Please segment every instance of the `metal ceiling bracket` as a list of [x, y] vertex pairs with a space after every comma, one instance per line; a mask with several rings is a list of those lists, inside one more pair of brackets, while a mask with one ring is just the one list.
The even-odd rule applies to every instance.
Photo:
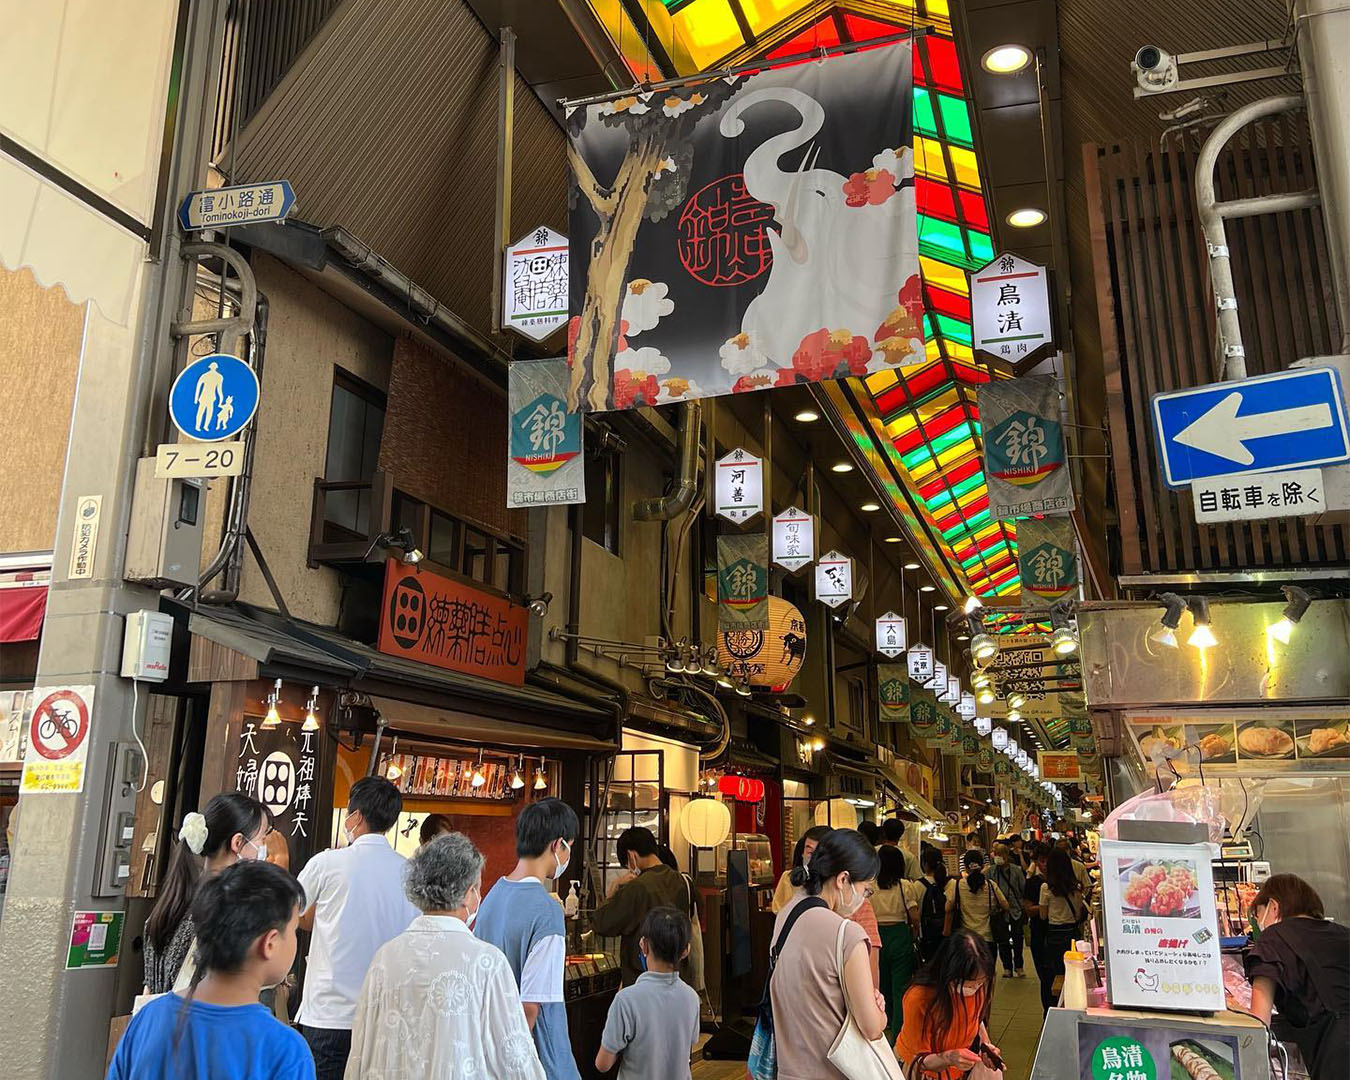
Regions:
[[1229, 257], [1229, 250], [1226, 244], [1218, 244], [1210, 243], [1206, 245], [1209, 258], [1225, 258]]

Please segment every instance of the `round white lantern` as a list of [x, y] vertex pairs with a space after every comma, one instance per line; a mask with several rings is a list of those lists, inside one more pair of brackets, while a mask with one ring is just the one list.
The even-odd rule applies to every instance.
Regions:
[[687, 841], [697, 848], [715, 848], [727, 838], [731, 829], [731, 814], [726, 805], [716, 799], [700, 798], [688, 802], [681, 811], [681, 829]]
[[843, 798], [836, 798], [817, 804], [814, 811], [814, 824], [838, 828], [856, 829], [858, 823], [858, 816], [856, 808]]

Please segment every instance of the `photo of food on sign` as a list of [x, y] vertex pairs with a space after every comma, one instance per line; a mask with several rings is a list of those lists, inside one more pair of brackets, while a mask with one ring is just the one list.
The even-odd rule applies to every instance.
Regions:
[[1295, 722], [1297, 752], [1300, 759], [1315, 758], [1345, 759], [1350, 757], [1350, 719], [1332, 723], [1325, 720], [1299, 720]]
[[1242, 1080], [1235, 1039], [1195, 1031], [1084, 1022], [1078, 1028], [1080, 1075], [1083, 1080]]
[[1291, 722], [1273, 718], [1263, 718], [1243, 724], [1238, 728], [1237, 743], [1239, 756], [1245, 758], [1286, 758], [1294, 756], [1295, 744]]
[[1170, 1043], [1172, 1080], [1234, 1080], [1236, 1073], [1234, 1049], [1230, 1043], [1209, 1039], [1188, 1038]]
[[1219, 724], [1202, 724], [1186, 725], [1186, 744], [1196, 746], [1202, 762], [1206, 764], [1215, 763], [1231, 763], [1235, 761], [1236, 734], [1234, 724], [1230, 722]]
[[1200, 918], [1201, 912], [1197, 890], [1197, 868], [1190, 859], [1151, 861], [1118, 858], [1117, 872], [1120, 878], [1123, 915], [1167, 917], [1172, 918]]
[[1147, 733], [1139, 735], [1139, 747], [1146, 760], [1152, 760], [1155, 748], [1162, 751], [1181, 750], [1186, 744], [1184, 730], [1180, 725], [1170, 726], [1154, 725]]

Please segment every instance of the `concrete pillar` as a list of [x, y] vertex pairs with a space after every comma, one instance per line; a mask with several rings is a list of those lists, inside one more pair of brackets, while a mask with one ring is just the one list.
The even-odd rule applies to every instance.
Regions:
[[[181, 241], [173, 215], [178, 201], [203, 178], [218, 72], [226, 0], [185, 0], [184, 32], [178, 41], [175, 130], [157, 248], [137, 270], [130, 325], [118, 326], [89, 305], [60, 504], [52, 577], [37, 673], [36, 686], [92, 684], [95, 688], [84, 790], [80, 793], [23, 796], [3, 917], [0, 921], [0, 1035], [6, 1080], [72, 1080], [104, 1075], [115, 978], [113, 970], [64, 970], [73, 913], [78, 910], [123, 910], [122, 899], [95, 899], [96, 860], [104, 827], [105, 777], [113, 743], [131, 740], [133, 719], [143, 726], [148, 694], [142, 692], [133, 709], [133, 684], [118, 677], [125, 614], [159, 603], [155, 591], [123, 583], [122, 574], [135, 468], [147, 438], [157, 440], [162, 420], [149, 403], [163, 399], [174, 353], [167, 327], [191, 299], [192, 277], [178, 255]], [[92, 578], [68, 579], [75, 501], [83, 495], [102, 495], [101, 520]]]

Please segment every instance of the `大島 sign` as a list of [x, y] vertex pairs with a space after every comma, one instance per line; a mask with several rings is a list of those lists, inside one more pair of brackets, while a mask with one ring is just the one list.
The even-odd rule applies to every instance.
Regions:
[[1054, 351], [1052, 312], [1046, 269], [1004, 252], [986, 265], [970, 274], [970, 291], [973, 349], [987, 359], [1019, 364], [1044, 357]]
[[1208, 844], [1172, 844], [1101, 840], [1100, 850], [1109, 993], [1112, 1006], [1185, 1011], [1219, 1011], [1225, 1007], [1216, 904]]
[[933, 680], [935, 672], [935, 655], [933, 649], [919, 642], [909, 648], [907, 654], [907, 665], [910, 678], [921, 685], [925, 685]]
[[77, 793], [83, 790], [91, 719], [95, 688], [91, 684], [66, 687], [35, 689], [28, 733], [28, 751], [25, 756], [20, 786], [20, 794], [49, 793]]
[[816, 598], [831, 607], [838, 607], [851, 599], [853, 593], [852, 560], [837, 551], [831, 551], [820, 558], [816, 565]]
[[892, 611], [888, 611], [876, 620], [876, 647], [879, 652], [890, 658], [896, 658], [906, 650], [906, 620]]
[[508, 369], [509, 427], [509, 457], [507, 465], [507, 505], [512, 508], [585, 502], [582, 416], [566, 409], [567, 368], [563, 358], [534, 361], [514, 361]]
[[772, 561], [793, 573], [813, 561], [815, 556], [814, 531], [814, 522], [812, 517], [793, 505], [772, 519]]
[[528, 617], [527, 609], [506, 599], [424, 570], [414, 570], [391, 558], [387, 564], [377, 648], [382, 652], [519, 686], [523, 685]]
[[569, 297], [569, 246], [567, 238], [546, 227], [540, 227], [506, 249], [503, 262], [502, 325], [536, 341], [542, 341], [567, 322]]
[[881, 722], [894, 723], [908, 722], [910, 718], [910, 690], [907, 670], [904, 665], [880, 664], [877, 668], [879, 708]]
[[573, 361], [570, 399], [586, 410], [618, 409], [866, 374], [924, 358], [914, 183], [911, 44], [903, 40], [890, 47], [673, 88], [635, 93], [567, 111], [575, 194], [569, 228], [573, 263], [569, 341]]
[[1075, 504], [1060, 419], [1058, 383], [1054, 376], [1033, 376], [1020, 379], [991, 381], [976, 392], [984, 439], [984, 461], [989, 491], [991, 519], [1009, 520], [1034, 514], [1068, 514]]
[[718, 565], [718, 619], [721, 626], [727, 628], [764, 630], [768, 627], [768, 595], [767, 538], [761, 534], [739, 536], [718, 536], [717, 541]]
[[715, 489], [716, 513], [739, 525], [763, 510], [763, 461], [739, 447], [715, 462]]
[[1078, 572], [1073, 521], [1068, 517], [1030, 518], [1020, 521], [1017, 527], [1018, 557], [1024, 606], [1047, 606], [1063, 598], [1078, 588]]

